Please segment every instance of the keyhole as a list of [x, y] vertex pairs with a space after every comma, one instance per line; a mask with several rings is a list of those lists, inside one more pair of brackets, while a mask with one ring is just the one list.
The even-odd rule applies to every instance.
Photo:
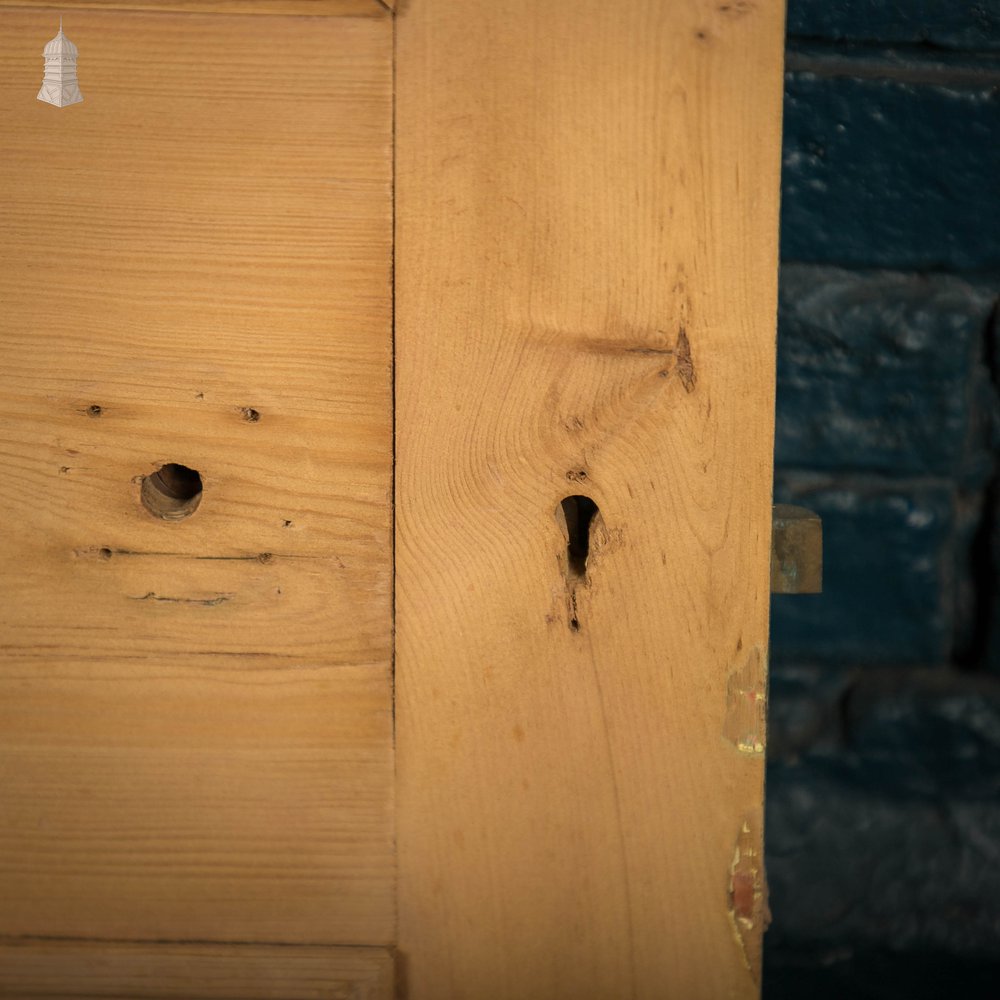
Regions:
[[590, 530], [593, 519], [598, 510], [596, 503], [589, 497], [582, 495], [574, 495], [564, 498], [561, 503], [568, 534], [568, 566], [570, 578], [580, 579], [585, 578], [590, 545]]

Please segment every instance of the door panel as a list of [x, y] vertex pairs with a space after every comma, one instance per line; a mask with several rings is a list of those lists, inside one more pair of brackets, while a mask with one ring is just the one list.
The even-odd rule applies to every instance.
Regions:
[[[394, 938], [391, 659], [391, 23], [390, 16], [317, 18], [63, 9], [65, 31], [78, 48], [82, 103], [59, 109], [37, 100], [44, 45], [59, 27], [52, 9], [0, 9], [0, 107], [2, 111], [0, 291], [3, 370], [0, 374], [0, 494], [5, 512], [0, 699], [0, 934], [99, 938], [387, 944]], [[143, 482], [167, 462], [201, 473], [201, 505], [184, 520], [160, 520], [142, 505]]]

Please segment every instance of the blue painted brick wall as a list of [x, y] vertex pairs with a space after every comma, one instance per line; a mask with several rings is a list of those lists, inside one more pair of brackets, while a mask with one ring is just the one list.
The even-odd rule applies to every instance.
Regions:
[[[987, 337], [1000, 292], [1000, 1], [916, 0], [904, 4], [861, 0], [790, 0], [786, 79], [775, 461], [778, 499], [791, 499], [796, 474], [825, 472], [831, 484], [813, 499], [827, 516], [827, 589], [820, 599], [774, 602], [771, 658], [775, 661], [942, 664], [957, 658], [991, 658], [1000, 671], [1000, 627], [993, 638], [984, 634], [981, 603], [990, 599], [972, 579], [981, 568], [982, 525], [995, 466], [1000, 419], [995, 381], [998, 350]], [[933, 532], [893, 516], [875, 494], [911, 495], [915, 509], [932, 511]]]
[[825, 538], [824, 594], [773, 599], [767, 791], [767, 866], [774, 922], [765, 940], [764, 1000], [867, 998], [996, 1000], [1000, 971], [995, 932], [1000, 925], [1000, 776], [1000, 484], [998, 480], [1000, 333], [1000, 0], [788, 0], [776, 431], [776, 501], [801, 503], [823, 515]]
[[977, 487], [990, 475], [993, 454], [990, 375], [983, 358], [983, 331], [987, 328], [996, 293], [991, 286], [951, 275], [888, 271], [865, 271], [786, 264], [780, 274], [780, 318], [777, 380], [780, 409], [776, 430], [776, 463], [783, 468], [846, 469], [901, 475], [957, 477], [971, 475]]
[[788, 260], [909, 269], [972, 269], [1000, 267], [1000, 93], [1000, 57], [946, 65], [935, 59], [867, 51], [833, 52], [827, 47], [797, 45], [788, 50], [785, 98], [783, 167], [782, 256]]
[[954, 624], [950, 551], [957, 522], [954, 492], [949, 483], [938, 480], [901, 480], [841, 473], [822, 475], [780, 472], [774, 488], [778, 502], [798, 503], [817, 512], [824, 521], [824, 594], [773, 599], [771, 662], [775, 668], [785, 664], [920, 665], [945, 663], [952, 647]]

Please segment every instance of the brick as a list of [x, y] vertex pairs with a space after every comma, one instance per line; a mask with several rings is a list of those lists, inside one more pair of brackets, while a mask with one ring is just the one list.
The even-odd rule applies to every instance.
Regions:
[[789, 35], [834, 40], [851, 40], [872, 42], [928, 44], [957, 49], [1000, 49], [1000, 0], [872, 0], [789, 0], [787, 11], [787, 30]]
[[956, 493], [951, 482], [930, 480], [890, 480], [879, 477], [836, 478], [819, 474], [785, 473], [776, 476], [775, 501], [796, 503], [816, 511], [824, 521], [824, 589], [821, 595], [776, 596], [772, 600], [771, 659], [778, 662], [928, 665], [948, 662], [953, 647], [955, 624], [954, 606], [957, 528]]
[[948, 275], [925, 275], [885, 271], [856, 272], [831, 267], [785, 264], [780, 279], [775, 460], [778, 467], [863, 470], [899, 475], [963, 476], [970, 487], [983, 484], [992, 469], [997, 398], [984, 363], [985, 336], [1000, 283], [972, 282]]
[[767, 765], [796, 763], [805, 755], [839, 750], [843, 736], [842, 729], [844, 706], [857, 683], [861, 670], [855, 668], [804, 665], [779, 661], [770, 665], [767, 716]]
[[995, 269], [1000, 267], [1000, 107], [997, 73], [987, 74], [981, 82], [957, 72], [933, 75], [938, 83], [920, 83], [920, 72], [865, 56], [832, 65], [790, 49], [789, 64], [798, 68], [786, 75], [781, 238], [783, 259], [861, 267], [905, 269]]
[[[774, 921], [766, 945], [774, 952], [815, 948], [948, 954], [969, 961], [993, 958], [1000, 921], [1000, 684], [944, 671], [860, 671], [846, 688], [828, 685], [809, 691], [802, 674], [793, 671], [799, 700], [817, 700], [813, 713], [828, 720], [809, 745], [798, 745], [795, 754], [769, 755], [767, 782], [767, 867]], [[771, 693], [772, 702], [791, 695], [779, 684]]]
[[[910, 672], [884, 671], [860, 674], [841, 715], [850, 751], [849, 771], [864, 780], [867, 787], [892, 789], [895, 794], [927, 798], [943, 798], [956, 803], [988, 802], [1000, 809], [1000, 683], [997, 679], [942, 670]], [[1000, 862], [1000, 839], [994, 847]], [[996, 899], [997, 914], [1000, 918], [1000, 898]]]
[[767, 869], [774, 920], [769, 932], [776, 947], [787, 946], [794, 941], [843, 941], [858, 947], [877, 943], [900, 950], [923, 949], [970, 955], [991, 953], [1000, 924], [1000, 857], [990, 847], [1000, 842], [1000, 807], [997, 803], [932, 800], [894, 795], [887, 789], [872, 791], [832, 779], [821, 764], [768, 770]]

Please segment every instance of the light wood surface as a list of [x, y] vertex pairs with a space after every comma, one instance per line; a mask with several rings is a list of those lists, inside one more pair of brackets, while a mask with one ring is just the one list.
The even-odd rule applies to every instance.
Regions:
[[[760, 855], [764, 733], [759, 726], [766, 668], [783, 12], [781, 3], [638, 0], [412, 0], [397, 12], [396, 465], [397, 803], [400, 965], [409, 998], [721, 998], [757, 995], [764, 894]], [[598, 503], [585, 577], [572, 574], [560, 502], [579, 493]]]
[[57, 0], [0, 0], [0, 7], [49, 8], [48, 16], [57, 18], [61, 15], [73, 18], [66, 21], [65, 28], [68, 36], [75, 27], [75, 13], [82, 10], [115, 10], [144, 11], [166, 14], [178, 12], [281, 15], [387, 17], [394, 6], [393, 0], [65, 0], [61, 3]]
[[0, 995], [24, 998], [119, 997], [123, 1000], [300, 1000], [386, 1000], [392, 997], [392, 957], [387, 950], [375, 948], [272, 947], [257, 945], [138, 944], [123, 942], [75, 942], [25, 941], [0, 943]]
[[[783, 7], [779, 1], [427, 0], [342, 0], [126, 0], [68, 5], [83, 103], [60, 109], [35, 100], [57, 8], [0, 2], [0, 351], [0, 499], [7, 517], [0, 556], [0, 995], [387, 998], [422, 1000], [756, 997], [767, 896], [761, 854]], [[169, 523], [142, 505], [142, 481], [173, 461], [200, 471], [204, 494], [194, 515]], [[392, 332], [393, 31], [396, 52], [395, 359]]]
[[[393, 781], [391, 667], [391, 19], [266, 17], [76, 10], [67, 32], [78, 47], [82, 103], [62, 109], [37, 101], [43, 46], [58, 26], [50, 10], [0, 9], [0, 106], [2, 110], [0, 285], [0, 498], [6, 517], [0, 564], [0, 934], [107, 938], [389, 945], [394, 937]], [[167, 462], [184, 463], [203, 476], [202, 504], [186, 521], [158, 521], [140, 503], [140, 481]]]

